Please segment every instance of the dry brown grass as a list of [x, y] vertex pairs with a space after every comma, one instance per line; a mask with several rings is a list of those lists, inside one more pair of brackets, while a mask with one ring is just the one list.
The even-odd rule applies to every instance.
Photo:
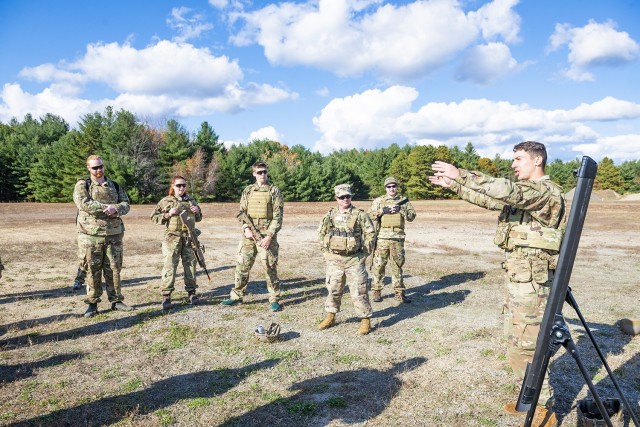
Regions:
[[[127, 228], [125, 240], [124, 296], [137, 309], [130, 313], [104, 311], [94, 319], [83, 319], [82, 295], [74, 295], [70, 287], [76, 268], [73, 205], [1, 204], [0, 250], [6, 269], [0, 283], [0, 425], [241, 426], [336, 426], [343, 425], [394, 426], [517, 426], [523, 418], [504, 416], [501, 405], [515, 398], [518, 389], [505, 357], [501, 333], [502, 275], [499, 252], [491, 243], [497, 215], [461, 202], [415, 202], [419, 217], [408, 228], [406, 281], [413, 304], [397, 306], [387, 286], [383, 303], [374, 304], [373, 334], [357, 337], [358, 323], [347, 293], [336, 327], [320, 333], [316, 327], [323, 315], [324, 263], [315, 243], [316, 226], [331, 203], [287, 203], [284, 228], [279, 236], [285, 311], [270, 313], [261, 266], [253, 266], [249, 296], [242, 306], [229, 308], [218, 305], [232, 287], [239, 227], [234, 217], [238, 204], [204, 204], [205, 219], [200, 227], [213, 282], [199, 276], [202, 304], [196, 307], [180, 304], [168, 314], [161, 313], [159, 290], [161, 228], [147, 220], [153, 206], [134, 206], [125, 219]], [[614, 323], [622, 317], [639, 317], [638, 300], [640, 202], [592, 202], [572, 277], [572, 290], [630, 401], [640, 400], [640, 338], [622, 335]], [[585, 396], [586, 387], [573, 361], [562, 349], [554, 360], [551, 382], [556, 388], [562, 426], [576, 425], [574, 403]], [[603, 396], [616, 396], [572, 309], [565, 307], [565, 314], [584, 361]], [[256, 324], [281, 323], [283, 340], [274, 344], [257, 343], [252, 334]], [[178, 301], [187, 295], [179, 291], [175, 296]], [[355, 205], [368, 208], [367, 201]]]

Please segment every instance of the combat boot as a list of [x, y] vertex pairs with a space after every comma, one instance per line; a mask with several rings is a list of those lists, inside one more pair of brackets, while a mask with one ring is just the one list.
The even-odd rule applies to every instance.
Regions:
[[395, 299], [398, 301], [402, 303], [411, 303], [411, 300], [406, 297], [404, 293], [404, 291], [399, 291], [395, 293]]
[[112, 308], [110, 308], [114, 311], [126, 311], [126, 312], [134, 310], [133, 309], [133, 308], [125, 304], [122, 301], [112, 302]]
[[193, 305], [197, 305], [199, 300], [198, 296], [197, 296], [195, 291], [190, 291], [189, 290], [188, 295], [189, 304]]
[[373, 298], [373, 302], [381, 302], [382, 300], [381, 290], [373, 290], [372, 296]]
[[361, 323], [359, 328], [357, 332], [360, 335], [366, 335], [370, 333], [371, 329], [371, 325], [370, 318], [363, 318], [362, 320], [361, 318]]
[[80, 290], [82, 288], [82, 284], [79, 280], [75, 280], [73, 284], [72, 289], [75, 291]]
[[622, 332], [628, 335], [635, 335], [640, 334], [640, 320], [636, 319], [622, 319], [619, 321], [619, 325]]
[[89, 303], [86, 311], [83, 316], [87, 318], [92, 317], [98, 314], [97, 303]]
[[237, 304], [241, 304], [243, 300], [239, 299], [235, 300], [231, 298], [227, 298], [220, 303], [220, 305], [229, 306], [233, 306]]
[[172, 305], [171, 296], [169, 295], [165, 296], [163, 296], [162, 305], [162, 309], [166, 311], [171, 309]]
[[319, 324], [319, 330], [324, 330], [329, 328], [335, 325], [335, 313], [327, 312], [326, 315], [325, 319]]
[[[543, 406], [537, 405], [535, 411], [534, 416], [531, 425], [533, 427], [556, 427], [558, 424], [556, 415], [554, 411]], [[524, 427], [523, 423], [520, 427]]]

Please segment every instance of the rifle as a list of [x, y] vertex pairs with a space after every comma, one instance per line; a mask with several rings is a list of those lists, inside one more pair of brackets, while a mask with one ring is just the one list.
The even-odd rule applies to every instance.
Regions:
[[[261, 235], [253, 223], [253, 221], [248, 216], [244, 210], [240, 210], [236, 216], [237, 219], [242, 223], [248, 226], [251, 231], [253, 235], [253, 239], [256, 245], [259, 246], [262, 240]], [[268, 255], [275, 259], [276, 258], [270, 250], [269, 248], [265, 248]]]
[[210, 282], [211, 278], [206, 266], [204, 255], [204, 245], [201, 245], [198, 239], [194, 229], [190, 224], [187, 219], [187, 210], [181, 210], [179, 215], [182, 222], [187, 228], [191, 247], [196, 257], [196, 259], [201, 268], [204, 270]]
[[[373, 243], [372, 250], [370, 256], [369, 269], [371, 270], [373, 266], [374, 258], [375, 251], [377, 247], [377, 234], [379, 231], [380, 226], [379, 225], [379, 221], [376, 221], [376, 236]], [[408, 196], [403, 198], [393, 207], [397, 207], [399, 210], [399, 207], [409, 202]], [[384, 215], [384, 211], [383, 214], [381, 215]]]

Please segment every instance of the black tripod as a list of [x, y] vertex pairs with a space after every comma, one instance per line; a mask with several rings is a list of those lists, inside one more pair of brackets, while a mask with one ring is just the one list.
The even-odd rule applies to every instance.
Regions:
[[575, 310], [621, 398], [636, 426], [640, 427], [636, 416], [620, 388], [581, 313], [568, 285], [576, 255], [579, 241], [598, 165], [590, 158], [584, 155], [580, 168], [575, 173], [578, 179], [567, 227], [558, 257], [558, 264], [538, 335], [534, 357], [532, 363], [528, 364], [516, 407], [520, 411], [528, 411], [524, 426], [531, 427], [537, 403], [551, 357], [556, 353], [560, 346], [564, 347], [576, 362], [603, 418], [609, 427], [613, 427], [609, 415], [580, 358], [562, 314], [562, 307], [565, 301]]

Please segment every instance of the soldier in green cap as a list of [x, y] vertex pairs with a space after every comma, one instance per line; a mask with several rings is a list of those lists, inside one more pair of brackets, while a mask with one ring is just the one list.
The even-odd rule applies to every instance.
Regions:
[[131, 311], [130, 307], [124, 304], [121, 289], [120, 271], [122, 267], [124, 226], [121, 217], [130, 211], [129, 199], [123, 188], [113, 181], [105, 177], [103, 160], [100, 156], [92, 155], [87, 158], [87, 168], [90, 174], [90, 178], [79, 180], [74, 187], [73, 199], [78, 209], [77, 223], [78, 237], [78, 244], [83, 251], [88, 271], [87, 278], [87, 296], [85, 301], [88, 305], [84, 317], [91, 317], [98, 313], [97, 305], [103, 292], [102, 285], [102, 277], [104, 276], [108, 298], [111, 303], [111, 310]]
[[[532, 362], [535, 351], [537, 338], [557, 264], [558, 255], [566, 227], [567, 209], [562, 188], [543, 173], [547, 159], [546, 147], [538, 142], [528, 141], [517, 144], [513, 149], [513, 161], [512, 166], [518, 181], [492, 177], [480, 172], [464, 170], [447, 163], [437, 161], [432, 166], [435, 175], [429, 177], [430, 182], [452, 190], [464, 200], [488, 209], [501, 210], [494, 243], [504, 250], [505, 260], [502, 264], [507, 276], [504, 309], [505, 319], [505, 337], [508, 343], [509, 362], [521, 385], [528, 362]], [[557, 426], [557, 419], [553, 409], [553, 395], [546, 376], [533, 420], [533, 425], [548, 427]], [[515, 410], [515, 401], [503, 407], [508, 414], [525, 414]]]
[[370, 319], [372, 312], [367, 289], [368, 279], [365, 264], [367, 254], [371, 252], [375, 235], [375, 229], [371, 220], [364, 211], [353, 206], [351, 202], [351, 187], [347, 184], [342, 184], [335, 187], [334, 191], [338, 207], [330, 209], [323, 219], [317, 232], [326, 263], [326, 283], [328, 294], [325, 304], [326, 317], [319, 325], [320, 331], [335, 326], [335, 314], [339, 312], [345, 285], [349, 286], [352, 301], [361, 318], [358, 334], [365, 335], [371, 331]]
[[386, 194], [373, 200], [368, 213], [377, 229], [377, 240], [371, 268], [372, 280], [372, 296], [374, 302], [381, 302], [384, 276], [386, 264], [390, 260], [393, 286], [396, 300], [402, 303], [408, 303], [412, 301], [405, 296], [405, 286], [403, 280], [403, 272], [402, 268], [405, 262], [405, 251], [404, 247], [405, 237], [405, 221], [411, 222], [416, 218], [416, 212], [410, 202], [399, 204], [403, 199], [398, 193], [398, 181], [393, 177], [387, 177], [384, 182]]
[[152, 222], [166, 227], [162, 244], [162, 251], [164, 260], [161, 278], [162, 306], [163, 310], [169, 310], [171, 306], [171, 295], [175, 288], [175, 281], [178, 264], [182, 260], [185, 289], [188, 294], [188, 303], [194, 305], [199, 301], [196, 292], [197, 287], [196, 280], [196, 256], [189, 241], [189, 232], [186, 224], [184, 224], [180, 216], [181, 211], [186, 212], [189, 224], [195, 231], [195, 223], [202, 220], [202, 212], [195, 199], [187, 193], [187, 183], [184, 177], [177, 175], [172, 177], [168, 196], [160, 200], [151, 216]]
[[243, 190], [240, 202], [240, 212], [238, 216], [242, 223], [243, 236], [239, 244], [235, 274], [235, 284], [228, 297], [221, 304], [227, 306], [232, 306], [242, 302], [246, 291], [249, 279], [249, 274], [257, 255], [266, 272], [266, 279], [271, 311], [279, 311], [283, 309], [279, 301], [281, 292], [277, 269], [279, 246], [277, 239], [277, 234], [282, 227], [284, 202], [282, 194], [278, 187], [269, 182], [267, 172], [267, 166], [265, 162], [259, 161], [252, 165], [252, 173], [256, 180], [254, 184], [249, 185]]

